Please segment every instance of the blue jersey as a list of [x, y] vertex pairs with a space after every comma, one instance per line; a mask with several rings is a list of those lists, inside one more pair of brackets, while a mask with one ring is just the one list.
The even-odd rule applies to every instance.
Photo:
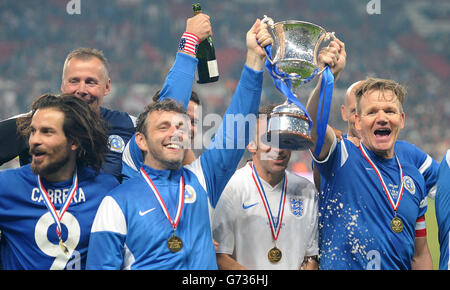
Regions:
[[215, 206], [226, 184], [235, 171], [252, 134], [247, 126], [245, 135], [236, 133], [242, 126], [233, 121], [236, 114], [256, 114], [259, 104], [262, 85], [263, 71], [256, 72], [245, 65], [239, 84], [221, 125], [207, 150], [193, 163], [178, 170], [155, 170], [143, 164], [144, 169], [155, 184], [172, 218], [175, 216], [180, 177], [182, 173], [185, 179], [184, 203], [181, 217], [176, 232], [183, 242], [183, 247], [179, 252], [173, 253], [167, 248], [167, 242], [173, 233], [173, 229], [151, 189], [141, 175], [126, 181], [115, 189], [102, 201], [93, 224], [86, 269], [217, 269], [216, 258], [212, 239], [208, 207], [208, 202]]
[[[413, 144], [403, 140], [398, 140], [395, 144], [394, 150], [397, 155], [400, 158], [404, 160], [415, 165], [423, 176], [425, 181], [426, 187], [426, 191], [429, 197], [433, 199], [435, 195], [436, 191], [436, 184], [439, 166], [439, 164], [428, 154], [424, 152]], [[347, 134], [344, 134], [343, 137], [347, 139]], [[320, 184], [323, 184], [322, 179]]]
[[426, 191], [429, 197], [434, 199], [436, 191], [436, 184], [438, 173], [439, 163], [435, 161], [432, 157], [414, 145], [406, 141], [400, 140], [395, 143], [394, 151], [399, 158], [403, 160], [416, 166], [416, 167], [423, 176], [425, 181], [426, 187]]
[[124, 151], [122, 158], [122, 171], [123, 181], [139, 175], [139, 169], [143, 161], [143, 157], [142, 153], [135, 140], [135, 136], [134, 134], [127, 144]]
[[[404, 227], [400, 233], [394, 233], [390, 226], [391, 221], [394, 217], [394, 211], [375, 171], [355, 145], [346, 139], [337, 143], [336, 138], [329, 155], [324, 161], [315, 163], [321, 174], [327, 181], [320, 194], [319, 205], [319, 233], [320, 269], [411, 269], [411, 263], [414, 252], [414, 247], [416, 220], [424, 215], [426, 211], [426, 196], [424, 179], [416, 167], [401, 156], [397, 156], [402, 167], [403, 173], [404, 188], [397, 212], [397, 216], [403, 221]], [[370, 158], [380, 171], [389, 191], [396, 202], [399, 196], [401, 181], [399, 167], [396, 158], [386, 159], [380, 157], [366, 149]]]
[[[65, 255], [60, 248], [56, 231], [56, 225], [49, 212], [40, 193], [36, 175], [31, 171], [30, 164], [20, 168], [0, 171], [0, 228], [2, 235], [0, 250], [2, 269], [84, 269], [85, 267], [90, 230], [98, 207], [104, 196], [113, 188], [118, 185], [118, 181], [111, 175], [102, 173], [97, 175], [91, 168], [83, 167], [78, 169], [78, 178], [79, 186], [69, 207], [62, 219], [62, 239], [69, 248], [69, 256]], [[50, 183], [42, 181], [57, 211], [61, 208], [72, 185], [72, 179], [62, 182]]]
[[436, 215], [439, 231], [440, 255], [440, 260], [439, 267], [442, 271], [444, 269], [449, 270], [450, 268], [449, 252], [450, 246], [450, 237], [449, 239], [450, 231], [450, 150], [447, 151], [440, 165], [438, 178], [435, 204], [436, 208]]
[[122, 154], [127, 143], [135, 132], [135, 124], [136, 118], [124, 112], [111, 110], [101, 107], [100, 110], [101, 117], [106, 121], [108, 136], [108, 142], [109, 150], [106, 155], [105, 163], [102, 166], [102, 171], [114, 175], [120, 182], [122, 179]]
[[[189, 55], [182, 53], [177, 53], [177, 56], [173, 66], [170, 71], [160, 92], [160, 100], [168, 98], [178, 101], [180, 104], [184, 105], [185, 110], [187, 109], [192, 91], [192, 86], [194, 79], [194, 75], [197, 67], [198, 59]], [[140, 165], [143, 161], [143, 157], [141, 152], [135, 141], [135, 133], [126, 145], [122, 157], [122, 175], [124, 180], [139, 175], [139, 171]]]

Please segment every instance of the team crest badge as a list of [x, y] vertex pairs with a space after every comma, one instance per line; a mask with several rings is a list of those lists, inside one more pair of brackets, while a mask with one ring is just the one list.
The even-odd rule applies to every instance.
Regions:
[[196, 193], [195, 189], [191, 186], [189, 185], [185, 185], [185, 190], [184, 203], [194, 203], [196, 200]]
[[304, 205], [303, 200], [299, 197], [295, 196], [289, 198], [290, 205], [290, 209], [291, 213], [297, 217], [299, 217], [303, 216], [304, 210]]
[[110, 135], [108, 139], [108, 144], [110, 151], [121, 153], [123, 153], [124, 147], [125, 147], [125, 143], [124, 141], [120, 136], [116, 135]]
[[404, 176], [403, 179], [404, 185], [407, 190], [412, 194], [415, 194], [415, 186], [414, 182], [412, 178], [408, 176]]

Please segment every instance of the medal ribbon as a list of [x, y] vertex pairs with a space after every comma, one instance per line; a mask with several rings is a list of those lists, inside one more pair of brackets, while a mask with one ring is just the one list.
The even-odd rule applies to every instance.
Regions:
[[394, 202], [394, 200], [389, 191], [384, 181], [380, 172], [365, 150], [363, 145], [361, 142], [360, 149], [361, 151], [366, 160], [367, 160], [372, 167], [376, 173], [381, 182], [383, 188], [388, 198], [390, 204], [394, 211], [395, 213], [399, 207], [400, 201], [402, 198], [404, 186], [402, 168], [397, 156], [395, 155], [400, 171], [401, 184], [401, 188], [400, 193], [396, 202]]
[[141, 174], [146, 181], [152, 191], [156, 197], [164, 213], [175, 231], [177, 227], [180, 220], [184, 202], [184, 192], [185, 186], [184, 179], [183, 175], [181, 175], [179, 187], [178, 205], [177, 208], [176, 215], [174, 220], [172, 220], [170, 216], [167, 208], [159, 192], [149, 176], [147, 174], [143, 168], [141, 166], [140, 170]]
[[44, 202], [56, 224], [57, 224], [56, 232], [61, 242], [62, 240], [61, 238], [62, 234], [61, 221], [65, 212], [66, 212], [75, 194], [78, 187], [78, 181], [77, 170], [74, 171], [72, 186], [69, 194], [62, 207], [59, 211], [59, 215], [48, 194], [47, 190], [44, 187], [40, 175], [37, 176], [39, 188], [42, 196], [43, 196]]
[[268, 217], [271, 230], [274, 241], [277, 240], [280, 232], [282, 221], [284, 215], [284, 211], [286, 196], [287, 178], [285, 174], [284, 179], [278, 212], [277, 223], [273, 222], [273, 217], [263, 186], [259, 177], [256, 170], [252, 164], [249, 164], [252, 169], [252, 176], [261, 198], [265, 208]]

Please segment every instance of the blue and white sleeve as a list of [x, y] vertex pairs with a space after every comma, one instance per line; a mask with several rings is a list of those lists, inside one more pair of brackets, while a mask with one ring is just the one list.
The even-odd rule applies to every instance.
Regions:
[[425, 153], [423, 153], [427, 155], [425, 160], [419, 168], [419, 170], [422, 174], [424, 176], [426, 187], [428, 197], [432, 198], [433, 199], [435, 198], [436, 190], [436, 184], [439, 165], [431, 156]]
[[335, 136], [328, 154], [325, 159], [321, 160], [317, 160], [312, 152], [310, 150], [310, 154], [312, 158], [314, 166], [318, 169], [321, 175], [322, 176], [327, 179], [330, 179], [334, 171], [338, 170], [338, 166], [342, 167], [346, 162], [349, 157], [347, 147], [350, 144], [344, 138], [339, 144]]
[[395, 145], [395, 150], [405, 158], [409, 159], [418, 169], [423, 176], [425, 180], [426, 190], [428, 197], [434, 199], [436, 192], [436, 184], [439, 166], [439, 164], [428, 154], [423, 151], [415, 145], [403, 140], [398, 140]]
[[127, 233], [127, 224], [123, 212], [113, 197], [109, 196], [106, 196], [101, 203], [98, 210], [92, 226], [90, 237], [86, 267], [87, 270], [115, 270], [120, 269], [124, 263], [124, 255], [125, 240]]
[[206, 187], [212, 207], [214, 208], [225, 186], [235, 171], [249, 141], [253, 135], [256, 123], [256, 118], [261, 96], [263, 77], [263, 70], [259, 71], [254, 70], [245, 65], [238, 85], [220, 126], [209, 146], [200, 157], [200, 161]]
[[192, 56], [182, 53], [178, 52], [174, 63], [166, 78], [165, 82], [161, 90], [160, 95], [160, 100], [164, 99], [169, 98], [173, 99], [184, 105], [184, 109], [187, 110], [187, 109], [192, 92], [192, 88], [194, 79], [195, 72], [197, 67], [198, 59]]
[[141, 163], [144, 161], [143, 158], [142, 153], [135, 140], [136, 134], [133, 134], [129, 141], [126, 145], [122, 155], [122, 180], [124, 181], [139, 175], [139, 168], [141, 167]]

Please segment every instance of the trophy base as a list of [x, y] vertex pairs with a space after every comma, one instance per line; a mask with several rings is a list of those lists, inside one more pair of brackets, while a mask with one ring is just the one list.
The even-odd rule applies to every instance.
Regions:
[[263, 142], [275, 148], [291, 150], [309, 150], [313, 145], [312, 139], [310, 136], [310, 127], [309, 120], [304, 111], [303, 111], [296, 105], [292, 103], [285, 103], [278, 106], [273, 109], [268, 122], [266, 134], [264, 137]]
[[288, 150], [294, 150], [301, 151], [308, 150], [313, 147], [313, 143], [312, 138], [304, 134], [299, 132], [287, 131], [268, 131], [263, 139], [266, 144], [273, 147]]

